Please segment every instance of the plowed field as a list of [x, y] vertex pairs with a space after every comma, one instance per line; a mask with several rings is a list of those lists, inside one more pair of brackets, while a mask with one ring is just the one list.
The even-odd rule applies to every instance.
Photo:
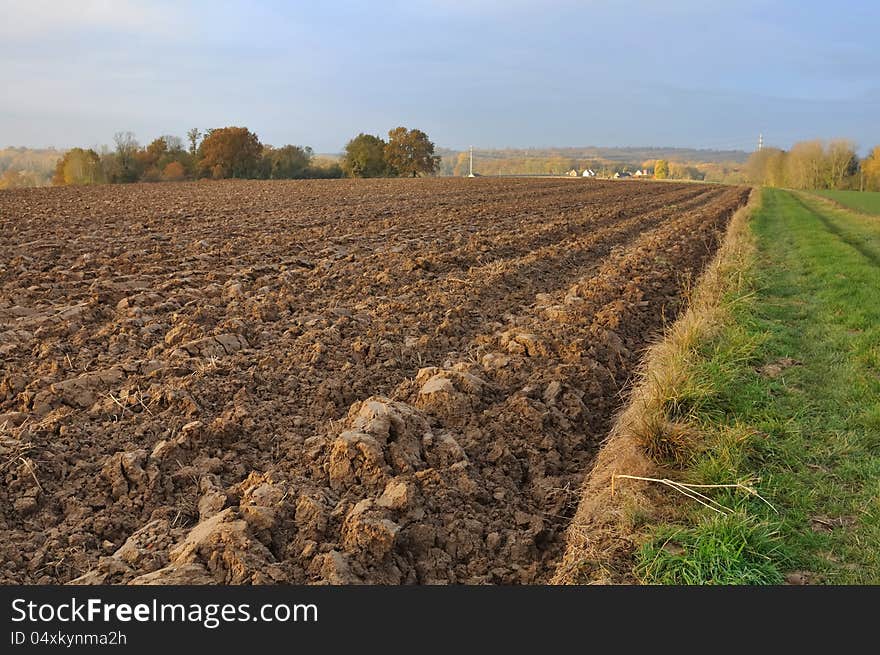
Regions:
[[578, 489], [644, 348], [676, 313], [684, 287], [712, 255], [730, 216], [747, 198], [748, 189], [702, 185], [551, 179], [433, 179], [413, 180], [189, 183], [0, 191], [0, 583], [531, 583], [547, 581], [562, 553], [565, 528], [576, 507]]

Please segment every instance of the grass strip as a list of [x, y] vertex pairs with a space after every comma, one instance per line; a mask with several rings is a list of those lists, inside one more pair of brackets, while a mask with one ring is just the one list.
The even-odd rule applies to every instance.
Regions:
[[[784, 581], [841, 584], [880, 584], [880, 222], [836, 208], [807, 195], [767, 188], [750, 224], [756, 248], [753, 261], [742, 273], [747, 295], [739, 284], [736, 298], [725, 293], [726, 316], [716, 334], [700, 338], [693, 348], [681, 353], [686, 371], [667, 392], [661, 421], [679, 425], [678, 432], [690, 436], [654, 450], [667, 465], [679, 468], [677, 479], [690, 484], [750, 483], [773, 508], [753, 496], [720, 489], [713, 500], [734, 510], [721, 516], [699, 505], [677, 502], [678, 511], [641, 535], [635, 570], [636, 579], [648, 583], [699, 584], [772, 584]], [[663, 438], [660, 430], [642, 440], [647, 445]]]

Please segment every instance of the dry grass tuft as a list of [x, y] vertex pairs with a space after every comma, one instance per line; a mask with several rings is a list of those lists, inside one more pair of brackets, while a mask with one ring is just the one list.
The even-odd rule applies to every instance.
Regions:
[[690, 463], [700, 444], [700, 435], [696, 430], [686, 423], [668, 420], [661, 413], [648, 413], [637, 418], [631, 428], [633, 435], [651, 459], [657, 463], [678, 467], [683, 467]]

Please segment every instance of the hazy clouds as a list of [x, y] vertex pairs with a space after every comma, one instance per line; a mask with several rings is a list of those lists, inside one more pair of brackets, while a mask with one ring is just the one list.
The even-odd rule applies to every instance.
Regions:
[[714, 2], [609, 2], [553, 0], [539, 3], [516, 0], [303, 3], [80, 1], [76, 3], [0, 0], [0, 145], [95, 145], [109, 142], [114, 131], [130, 128], [144, 141], [163, 133], [183, 134], [187, 128], [240, 124], [253, 128], [266, 143], [309, 143], [318, 151], [336, 151], [357, 131], [383, 132], [401, 123], [422, 128], [443, 146], [662, 145], [750, 148], [762, 130], [767, 142], [785, 146], [800, 138], [843, 135], [867, 147], [880, 139], [876, 131], [880, 97], [880, 55], [875, 47], [880, 11], [874, 2]]

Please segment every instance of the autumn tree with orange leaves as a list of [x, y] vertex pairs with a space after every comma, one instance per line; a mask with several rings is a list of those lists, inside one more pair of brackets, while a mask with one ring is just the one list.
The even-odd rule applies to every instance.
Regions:
[[258, 177], [260, 161], [263, 151], [263, 147], [256, 134], [243, 127], [226, 127], [208, 131], [198, 148], [199, 172], [203, 175], [215, 178], [243, 178]]

